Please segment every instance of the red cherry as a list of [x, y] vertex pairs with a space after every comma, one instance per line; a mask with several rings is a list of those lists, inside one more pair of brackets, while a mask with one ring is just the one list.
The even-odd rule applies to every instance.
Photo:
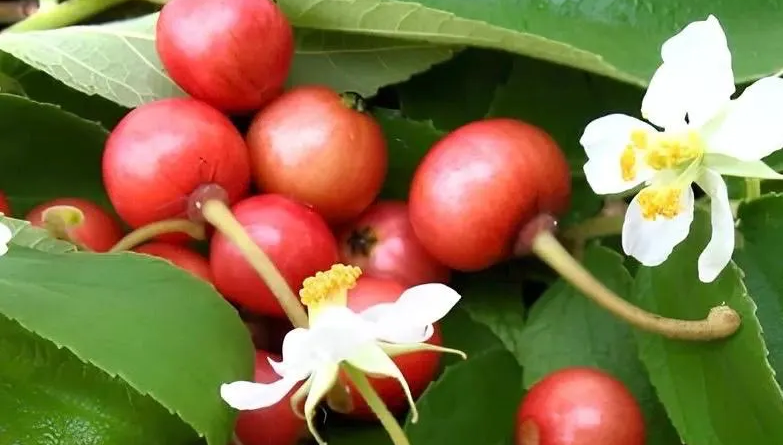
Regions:
[[623, 384], [607, 373], [591, 368], [574, 367], [559, 370], [548, 375], [533, 386], [523, 400], [517, 415], [516, 445], [643, 445], [645, 441], [645, 429], [643, 416], [637, 401]]
[[339, 238], [341, 250], [341, 261], [361, 268], [365, 275], [375, 277], [392, 279], [407, 287], [411, 287], [420, 284], [436, 282], [447, 283], [450, 277], [450, 270], [435, 259], [425, 250], [413, 232], [409, 221], [407, 203], [400, 201], [382, 201], [372, 205], [355, 221], [343, 231]]
[[245, 112], [257, 110], [281, 93], [291, 65], [294, 52], [293, 32], [285, 16], [276, 4], [269, 0], [200, 0], [195, 3], [189, 0], [171, 0], [162, 9], [157, 23], [156, 47], [163, 65], [173, 80], [190, 95], [226, 112]]
[[[390, 303], [395, 302], [406, 288], [398, 282], [391, 280], [363, 276], [358, 279], [355, 287], [348, 292], [348, 307], [354, 311], [358, 312], [380, 303]], [[434, 379], [438, 371], [440, 354], [435, 352], [427, 351], [401, 355], [393, 358], [394, 362], [398, 367], [408, 383], [413, 396], [418, 397]], [[408, 408], [408, 403], [402, 388], [397, 380], [390, 378], [377, 378], [369, 377], [371, 384], [393, 414], [403, 413]], [[351, 383], [347, 383], [353, 404], [353, 411], [347, 414], [352, 417], [365, 420], [377, 420], [375, 415], [355, 389]], [[436, 323], [434, 333], [427, 343], [442, 346], [442, 340], [439, 327]], [[342, 376], [343, 381], [347, 381], [346, 377]]]
[[77, 208], [83, 213], [84, 219], [81, 225], [70, 229], [69, 234], [76, 241], [97, 252], [107, 252], [123, 237], [123, 231], [117, 220], [101, 207], [87, 200], [79, 198], [58, 198], [35, 207], [27, 214], [26, 219], [34, 226], [43, 227], [43, 212], [53, 206], [69, 206]]
[[10, 205], [5, 194], [1, 192], [0, 193], [0, 211], [4, 216], [9, 217], [11, 216], [11, 210]]
[[[294, 445], [304, 434], [306, 425], [304, 420], [297, 416], [291, 408], [290, 397], [301, 384], [295, 387], [288, 395], [279, 402], [269, 407], [250, 411], [240, 411], [236, 422], [235, 433], [242, 445]], [[280, 376], [275, 373], [267, 359], [270, 358], [276, 361], [280, 361], [280, 357], [263, 351], [257, 351], [255, 361], [255, 375], [254, 380], [259, 383], [271, 383], [280, 379]]]
[[209, 264], [206, 258], [194, 251], [180, 245], [160, 242], [150, 242], [132, 249], [135, 252], [159, 257], [167, 260], [171, 262], [175, 265], [190, 272], [194, 275], [201, 278], [206, 281], [212, 283], [212, 276]]
[[250, 149], [251, 167], [256, 184], [264, 191], [282, 194], [313, 206], [327, 221], [334, 223], [347, 221], [357, 216], [371, 204], [378, 194], [385, 178], [387, 165], [386, 143], [381, 128], [371, 116], [350, 107], [346, 103], [351, 97], [344, 98], [326, 87], [309, 86], [295, 89], [284, 94], [255, 116], [247, 135], [247, 142]]
[[[256, 243], [270, 258], [295, 292], [299, 290], [304, 279], [322, 270], [327, 270], [338, 261], [337, 243], [328, 226], [315, 211], [279, 195], [261, 195], [248, 198], [236, 204], [232, 209], [236, 218]], [[220, 232], [216, 232], [211, 241], [210, 262], [215, 284], [219, 291], [230, 300], [257, 314], [284, 318], [284, 312], [271, 292], [235, 245]]]
[[[185, 98], [161, 100], [140, 106], [125, 116], [112, 132], [107, 142], [103, 158], [103, 178], [107, 192], [118, 213], [130, 226], [136, 228], [161, 220], [187, 217], [189, 195], [203, 185], [216, 184], [224, 188], [230, 203], [236, 202], [246, 194], [249, 187], [249, 167], [247, 150], [241, 135], [229, 120], [219, 112], [202, 102]], [[170, 241], [185, 241], [187, 236], [165, 237]]]
[[568, 208], [570, 196], [570, 173], [565, 157], [553, 139], [542, 130], [527, 123], [510, 119], [488, 119], [471, 123], [457, 129], [435, 144], [419, 166], [412, 181], [409, 200], [410, 220], [415, 233], [427, 250], [437, 259], [449, 267], [463, 271], [473, 271], [483, 269], [509, 257], [517, 234], [524, 224], [540, 213], [560, 214]]

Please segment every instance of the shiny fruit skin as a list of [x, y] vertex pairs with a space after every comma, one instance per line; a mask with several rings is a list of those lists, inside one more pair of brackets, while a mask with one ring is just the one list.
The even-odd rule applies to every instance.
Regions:
[[433, 282], [446, 283], [450, 280], [450, 269], [440, 263], [425, 250], [414, 233], [409, 221], [407, 204], [402, 201], [380, 201], [372, 205], [343, 231], [339, 238], [342, 262], [360, 267], [366, 276], [392, 279], [407, 287]]
[[25, 219], [35, 226], [43, 227], [42, 213], [51, 206], [70, 206], [80, 209], [84, 216], [84, 222], [79, 226], [71, 229], [69, 234], [76, 241], [96, 252], [107, 252], [122, 238], [123, 232], [119, 222], [103, 208], [87, 200], [79, 198], [59, 198], [41, 204], [30, 210]]
[[[363, 276], [358, 279], [356, 286], [348, 292], [348, 307], [356, 313], [380, 303], [390, 303], [395, 302], [406, 288], [398, 282], [391, 280]], [[393, 358], [394, 363], [398, 366], [408, 383], [414, 398], [419, 397], [436, 376], [439, 368], [440, 353], [427, 351], [401, 355]], [[400, 414], [408, 408], [408, 403], [402, 388], [397, 380], [390, 378], [377, 378], [369, 377], [371, 384], [393, 414]], [[377, 420], [377, 417], [349, 382], [349, 392], [352, 397], [353, 411], [346, 414], [351, 417], [364, 420]], [[426, 342], [438, 346], [443, 345], [439, 327], [436, 323], [433, 336]]]
[[212, 275], [208, 260], [198, 253], [190, 249], [180, 245], [161, 242], [150, 242], [132, 249], [135, 252], [150, 255], [165, 259], [179, 267], [208, 282], [212, 283]]
[[524, 224], [539, 213], [562, 214], [569, 205], [571, 188], [569, 167], [563, 154], [552, 138], [539, 128], [517, 120], [500, 118], [477, 121], [456, 129], [434, 145], [417, 168], [412, 181], [409, 199], [410, 218], [414, 231], [427, 250], [436, 258], [449, 267], [462, 271], [474, 271], [486, 268], [509, 257], [517, 234]]
[[[290, 288], [297, 294], [304, 279], [319, 271], [328, 270], [339, 258], [336, 240], [324, 220], [313, 210], [280, 195], [259, 195], [242, 200], [231, 209], [234, 215], [258, 246], [262, 248], [285, 278]], [[210, 264], [217, 289], [228, 299], [257, 314], [283, 318], [285, 314], [272, 293], [236, 247], [221, 232], [216, 232], [211, 240], [210, 253]]]
[[[286, 397], [276, 404], [269, 407], [250, 411], [240, 411], [235, 428], [235, 433], [242, 445], [295, 445], [300, 437], [304, 434], [306, 425], [304, 420], [296, 416], [291, 408], [290, 397], [300, 385], [297, 385]], [[254, 381], [260, 383], [269, 383], [279, 380], [280, 376], [275, 373], [268, 361], [268, 357], [279, 362], [281, 357], [262, 351], [256, 351]]]
[[357, 216], [370, 205], [379, 193], [385, 178], [388, 160], [385, 139], [380, 127], [373, 117], [346, 106], [336, 92], [321, 86], [305, 86], [288, 91], [255, 116], [246, 137], [250, 152], [252, 173], [256, 184], [263, 191], [282, 194], [312, 206], [330, 223], [342, 223]]
[[162, 9], [157, 23], [156, 48], [164, 67], [173, 80], [189, 95], [227, 113], [251, 112], [261, 108], [282, 92], [292, 62], [294, 51], [293, 31], [285, 16], [272, 0], [201, 0], [195, 2], [188, 0], [170, 0]]
[[5, 194], [1, 192], [0, 193], [0, 213], [7, 217], [11, 217], [11, 210], [10, 205]]
[[548, 375], [533, 386], [523, 400], [517, 415], [516, 445], [645, 445], [645, 428], [643, 416], [637, 401], [624, 385], [612, 376], [597, 369], [582, 367], [560, 369]]
[[[229, 120], [218, 111], [202, 102], [186, 98], [176, 98], [157, 101], [140, 106], [124, 117], [110, 135], [103, 156], [103, 179], [109, 197], [120, 217], [132, 227], [137, 228], [156, 221], [186, 217], [189, 194], [201, 185], [212, 183], [220, 185], [226, 190], [230, 202], [234, 203], [246, 195], [249, 187], [249, 167], [247, 149], [241, 135]], [[188, 240], [183, 235], [177, 240]]]

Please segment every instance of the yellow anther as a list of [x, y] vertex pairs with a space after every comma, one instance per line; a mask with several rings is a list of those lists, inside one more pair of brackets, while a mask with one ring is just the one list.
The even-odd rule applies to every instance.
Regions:
[[648, 220], [656, 220], [659, 215], [667, 219], [672, 219], [680, 213], [681, 209], [681, 198], [682, 190], [675, 187], [647, 187], [638, 193], [638, 201], [643, 217]]
[[685, 134], [661, 137], [647, 153], [645, 160], [647, 164], [655, 170], [670, 169], [697, 158], [704, 153], [704, 146], [700, 135], [696, 131], [691, 131]]
[[640, 150], [644, 150], [648, 148], [649, 140], [649, 136], [647, 131], [641, 129], [637, 129], [632, 131], [630, 137], [631, 145]]
[[335, 264], [328, 271], [318, 272], [313, 276], [306, 279], [303, 282], [302, 288], [299, 293], [302, 303], [308, 307], [312, 307], [327, 304], [346, 305], [347, 291], [355, 286], [356, 281], [363, 271], [358, 267]]
[[636, 177], [636, 163], [637, 161], [636, 152], [632, 146], [628, 144], [622, 153], [620, 161], [622, 177], [624, 181], [633, 181]]

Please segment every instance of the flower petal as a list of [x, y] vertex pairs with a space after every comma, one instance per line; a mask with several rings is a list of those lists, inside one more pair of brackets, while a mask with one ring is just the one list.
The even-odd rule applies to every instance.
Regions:
[[722, 117], [704, 129], [708, 152], [728, 155], [741, 160], [759, 160], [783, 147], [783, 126], [780, 121], [783, 114], [783, 79], [775, 77], [768, 77], [759, 80], [745, 89], [741, 96], [731, 103]]
[[704, 158], [704, 166], [721, 175], [728, 176], [777, 180], [783, 179], [783, 175], [774, 170], [761, 160], [744, 161], [721, 154], [706, 154]]
[[733, 216], [725, 182], [718, 173], [706, 169], [696, 183], [711, 197], [711, 217], [712, 233], [711, 238], [698, 260], [699, 279], [705, 283], [713, 282], [730, 261], [734, 250], [735, 240], [735, 230]]
[[1, 223], [0, 224], [0, 256], [4, 255], [9, 250], [7, 245], [11, 240], [13, 238], [13, 234], [9, 227]]
[[359, 315], [344, 307], [330, 307], [323, 310], [310, 329], [308, 348], [312, 349], [317, 355], [314, 359], [317, 367], [327, 363], [338, 363], [350, 356], [358, 349], [367, 344], [374, 344], [375, 338], [372, 325], [363, 319]]
[[656, 131], [652, 126], [638, 119], [622, 114], [611, 114], [597, 119], [589, 123], [586, 127], [580, 141], [589, 159], [584, 168], [587, 180], [594, 192], [598, 194], [613, 194], [632, 189], [650, 178], [655, 173], [643, 163], [637, 163], [638, 172], [635, 179], [631, 181], [625, 181], [622, 176], [622, 171], [620, 161], [623, 152], [630, 142], [631, 134], [634, 130]]
[[448, 353], [460, 356], [463, 359], [467, 359], [467, 354], [464, 352], [456, 349], [448, 348], [427, 343], [416, 343], [406, 344], [392, 343], [378, 342], [378, 344], [385, 353], [391, 357], [394, 357], [422, 351], [430, 351], [442, 353]]
[[233, 408], [241, 410], [253, 410], [271, 406], [282, 400], [293, 388], [300, 380], [291, 378], [284, 378], [268, 384], [243, 381], [238, 381], [221, 385], [220, 392], [222, 399]]
[[279, 375], [285, 377], [297, 378], [303, 380], [309, 375], [316, 365], [313, 359], [312, 347], [310, 347], [310, 333], [307, 329], [301, 328], [297, 328], [288, 332], [284, 338], [282, 346], [282, 362], [277, 362], [269, 358], [267, 359], [274, 371]]
[[370, 375], [378, 375], [390, 377], [395, 379], [399, 382], [403, 389], [410, 406], [411, 421], [415, 423], [418, 417], [418, 412], [409, 386], [403, 374], [393, 361], [382, 349], [378, 344], [373, 343], [365, 346], [358, 350], [346, 362]]
[[661, 48], [662, 64], [653, 76], [642, 103], [642, 116], [660, 127], [671, 129], [683, 124], [687, 113], [690, 126], [700, 126], [716, 115], [728, 102], [735, 89], [730, 53], [724, 31], [716, 18], [711, 15], [705, 20], [692, 22], [664, 43]]
[[634, 198], [628, 207], [622, 233], [622, 242], [625, 253], [634, 257], [642, 264], [649, 267], [656, 266], [664, 262], [676, 246], [686, 238], [693, 219], [694, 207], [694, 197], [692, 189], [689, 185], [683, 192], [681, 199], [682, 210], [678, 215], [671, 219], [659, 217], [655, 220], [648, 220], [643, 217], [639, 203], [639, 194]]
[[461, 297], [457, 292], [448, 286], [438, 283], [430, 283], [412, 287], [403, 292], [395, 303], [374, 305], [363, 312], [359, 315], [373, 325], [376, 339], [394, 343], [417, 343], [427, 341], [433, 332], [432, 324], [441, 319], [457, 304]]
[[311, 377], [310, 386], [310, 390], [304, 404], [304, 412], [307, 425], [309, 430], [318, 444], [325, 445], [326, 443], [320, 435], [315, 427], [313, 421], [316, 408], [326, 395], [330, 391], [337, 381], [339, 366], [335, 363], [330, 364], [326, 364], [315, 372]]

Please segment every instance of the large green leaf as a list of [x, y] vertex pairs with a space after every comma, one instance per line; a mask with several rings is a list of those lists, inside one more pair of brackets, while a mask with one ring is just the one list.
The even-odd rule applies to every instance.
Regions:
[[404, 427], [412, 445], [481, 444], [494, 445], [504, 442], [512, 435], [516, 409], [521, 399], [521, 369], [512, 354], [505, 350], [499, 349], [480, 354], [447, 368], [438, 380], [429, 387], [418, 400], [420, 418], [418, 423], [412, 424], [409, 419]]
[[68, 351], [83, 362], [91, 365], [112, 377], [118, 376], [141, 395], [148, 395], [169, 411], [174, 412], [197, 433], [206, 437], [210, 445], [224, 445], [232, 433], [235, 414], [219, 397], [218, 388], [223, 382], [252, 379], [254, 365], [253, 348], [248, 332], [233, 308], [207, 283], [163, 260], [131, 253], [99, 254], [75, 252], [61, 253], [60, 245], [54, 245], [55, 252], [45, 252], [15, 243], [26, 239], [17, 235], [0, 263], [0, 315], [19, 323], [26, 330]]
[[[529, 388], [546, 375], [560, 369], [573, 366], [588, 366], [603, 369], [622, 381], [632, 392], [642, 407], [645, 415], [648, 445], [671, 445], [677, 442], [678, 437], [655, 393], [637, 356], [637, 349], [629, 326], [589, 300], [564, 282], [560, 281], [548, 289], [532, 307], [528, 321], [520, 341], [521, 348], [519, 358], [524, 368], [524, 385]], [[620, 295], [629, 295], [633, 280], [623, 265], [623, 258], [615, 252], [603, 247], [591, 246], [586, 252], [583, 265], [608, 287]]]
[[771, 195], [741, 205], [738, 211], [739, 227], [744, 241], [740, 250], [735, 253], [735, 259], [745, 275], [745, 283], [751, 296], [758, 306], [757, 315], [763, 329], [764, 338], [769, 351], [769, 360], [775, 371], [779, 383], [783, 381], [783, 262], [781, 262], [779, 250], [783, 243], [783, 195]]
[[704, 19], [712, 13], [724, 22], [730, 45], [733, 49], [736, 79], [743, 81], [771, 74], [783, 66], [779, 53], [778, 43], [783, 37], [779, 24], [783, 17], [783, 9], [763, 0], [751, 0], [741, 3], [725, 0], [693, 0], [686, 2], [679, 0], [661, 0], [647, 4], [620, 1], [586, 0], [575, 2], [524, 2], [517, 0], [478, 1], [474, 0], [426, 0], [408, 1], [386, 0], [279, 0], [281, 5], [296, 26], [320, 29], [344, 31], [448, 44], [461, 44], [506, 50], [571, 66], [643, 86], [660, 62], [660, 45], [690, 21]]
[[97, 123], [87, 121], [51, 105], [35, 102], [19, 96], [0, 94], [0, 132], [3, 136], [0, 152], [0, 189], [9, 196], [14, 215], [21, 217], [32, 207], [46, 200], [64, 196], [83, 197], [105, 205], [108, 201], [101, 180], [101, 159], [107, 132]]
[[[73, 88], [88, 94], [97, 94], [126, 107], [133, 107], [161, 98], [181, 96], [182, 92], [165, 73], [155, 50], [154, 31], [158, 14], [151, 14], [139, 18], [94, 26], [75, 26], [52, 30], [0, 34], [0, 49], [36, 68], [47, 73]], [[451, 58], [452, 50], [446, 47], [417, 42], [411, 42], [381, 37], [368, 38], [331, 32], [300, 30], [296, 36], [297, 50], [289, 84], [326, 84], [338, 90], [351, 90], [366, 96], [374, 95], [380, 87], [405, 80], [413, 74], [428, 69], [431, 65]]]
[[702, 319], [713, 306], [724, 303], [741, 313], [742, 325], [737, 333], [728, 339], [707, 343], [670, 340], [658, 335], [636, 331], [640, 357], [647, 369], [651, 380], [673, 423], [685, 443], [699, 445], [742, 445], [754, 443], [779, 443], [783, 438], [783, 398], [766, 357], [767, 353], [756, 314], [756, 307], [742, 282], [741, 273], [732, 262], [713, 283], [699, 282], [697, 271], [697, 260], [710, 235], [709, 217], [703, 212], [698, 211], [688, 239], [676, 248], [666, 262], [655, 268], [639, 267], [634, 284], [634, 296], [639, 305], [660, 315], [685, 319]]

